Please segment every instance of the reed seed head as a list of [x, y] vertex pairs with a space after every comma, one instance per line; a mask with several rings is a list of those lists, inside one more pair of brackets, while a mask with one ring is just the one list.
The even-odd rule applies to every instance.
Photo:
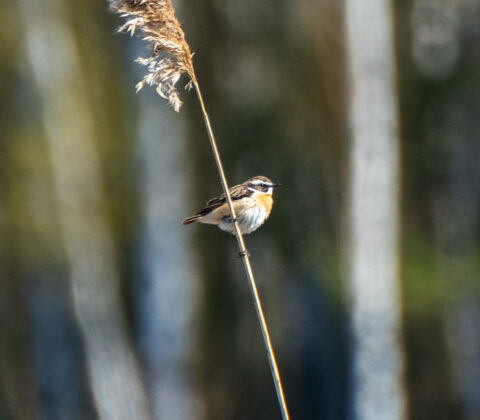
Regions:
[[146, 85], [155, 86], [158, 94], [169, 101], [177, 113], [182, 104], [175, 86], [182, 74], [186, 74], [190, 79], [186, 87], [190, 89], [195, 78], [191, 52], [170, 0], [109, 0], [112, 10], [127, 19], [125, 23], [119, 28], [119, 32], [128, 32], [133, 36], [138, 29], [142, 39], [149, 43], [151, 47], [151, 55], [147, 58], [138, 58], [136, 61], [147, 68], [147, 72], [136, 86], [137, 93]]

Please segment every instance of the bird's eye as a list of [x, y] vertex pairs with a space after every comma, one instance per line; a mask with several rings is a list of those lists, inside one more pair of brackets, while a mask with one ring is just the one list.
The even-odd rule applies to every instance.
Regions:
[[262, 188], [268, 188], [268, 185], [264, 183], [261, 184]]

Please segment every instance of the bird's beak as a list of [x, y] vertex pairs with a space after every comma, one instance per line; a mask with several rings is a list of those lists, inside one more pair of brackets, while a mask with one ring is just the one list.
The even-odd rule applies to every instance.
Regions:
[[283, 185], [281, 184], [271, 184], [271, 187], [275, 187], [274, 188]]

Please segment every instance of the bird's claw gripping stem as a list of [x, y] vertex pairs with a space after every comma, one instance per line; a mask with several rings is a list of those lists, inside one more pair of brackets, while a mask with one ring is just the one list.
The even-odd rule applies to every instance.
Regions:
[[240, 251], [238, 254], [238, 258], [242, 258], [248, 256], [250, 256], [249, 252], [247, 252], [249, 251], [245, 249], [244, 251]]

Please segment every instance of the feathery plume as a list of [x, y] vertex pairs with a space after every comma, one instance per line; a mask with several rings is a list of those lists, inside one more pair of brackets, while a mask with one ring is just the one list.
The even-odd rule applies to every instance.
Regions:
[[145, 84], [155, 86], [158, 94], [169, 101], [177, 113], [182, 104], [175, 86], [182, 74], [186, 74], [190, 79], [186, 87], [190, 89], [195, 78], [192, 60], [193, 55], [185, 39], [184, 33], [176, 17], [175, 12], [170, 0], [109, 0], [112, 10], [128, 20], [119, 28], [118, 32], [128, 32], [132, 37], [138, 29], [141, 33], [141, 37], [151, 45], [151, 55], [147, 58], [138, 58], [136, 61], [147, 68], [147, 73], [136, 86], [137, 92], [143, 88]]

